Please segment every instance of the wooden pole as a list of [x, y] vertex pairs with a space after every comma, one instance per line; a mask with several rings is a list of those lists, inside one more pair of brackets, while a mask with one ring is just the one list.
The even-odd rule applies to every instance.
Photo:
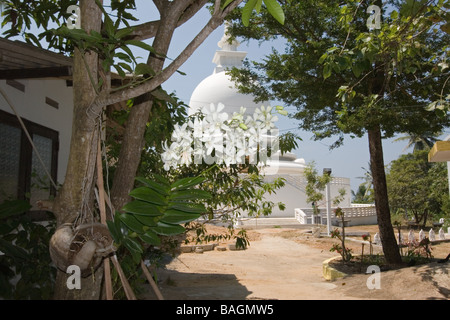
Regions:
[[137, 300], [137, 299], [121, 267], [116, 255], [113, 255], [111, 259], [118, 273], [123, 287], [128, 300]]
[[141, 267], [146, 277], [153, 289], [159, 300], [164, 300], [164, 298], [161, 293], [157, 285], [153, 279], [153, 278], [148, 270], [147, 266], [146, 266], [142, 260], [141, 261]]
[[[105, 196], [103, 178], [102, 162], [101, 157], [101, 140], [100, 138], [98, 143], [97, 158], [97, 186], [99, 190], [98, 194], [99, 198], [100, 219], [102, 224], [106, 225], [106, 217]], [[105, 285], [106, 293], [106, 300], [113, 300], [113, 295], [111, 275], [110, 261], [108, 257], [103, 260], [104, 264]]]

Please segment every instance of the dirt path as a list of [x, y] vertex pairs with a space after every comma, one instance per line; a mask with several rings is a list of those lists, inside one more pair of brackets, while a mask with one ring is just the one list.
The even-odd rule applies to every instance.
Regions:
[[[230, 300], [259, 299], [299, 300], [380, 299], [448, 299], [450, 291], [449, 263], [397, 270], [382, 273], [380, 290], [369, 290], [365, 284], [369, 275], [364, 274], [328, 282], [322, 276], [322, 261], [337, 255], [328, 251], [330, 238], [320, 242], [312, 242], [310, 237], [305, 238], [300, 230], [273, 229], [254, 230], [257, 240], [252, 241], [248, 249], [244, 251], [206, 251], [202, 253], [183, 253], [169, 263], [164, 270], [159, 270], [159, 286], [164, 297], [168, 300]], [[153, 299], [150, 294], [147, 299]], [[290, 238], [285, 236], [291, 234]]]

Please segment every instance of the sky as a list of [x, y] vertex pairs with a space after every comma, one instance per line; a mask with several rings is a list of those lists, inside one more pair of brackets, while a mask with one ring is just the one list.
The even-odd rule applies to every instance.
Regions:
[[[298, 121], [279, 115], [280, 120], [277, 125], [281, 132], [292, 131], [302, 138], [297, 149], [293, 151], [299, 158], [303, 158], [307, 163], [315, 162], [316, 167], [320, 173], [325, 168], [332, 168], [332, 176], [350, 178], [351, 187], [354, 192], [363, 181], [360, 177], [364, 177], [365, 173], [369, 168], [369, 153], [367, 136], [353, 139], [347, 136], [342, 146], [331, 151], [329, 147], [336, 139], [316, 141], [311, 140], [312, 134], [298, 129]], [[223, 24], [209, 36], [180, 69], [185, 75], [176, 73], [166, 82], [161, 86], [170, 93], [175, 92], [178, 98], [188, 104], [192, 93], [198, 84], [204, 79], [213, 73], [215, 65], [212, 61], [215, 51], [220, 49], [217, 44], [223, 36], [224, 30]], [[172, 59], [176, 57], [208, 21], [210, 14], [207, 9], [203, 9], [189, 21], [177, 29], [172, 41], [168, 57]], [[261, 44], [255, 41], [248, 43], [242, 43], [238, 50], [247, 52], [247, 59], [259, 61], [270, 52], [272, 47], [280, 47], [282, 42], [268, 42]], [[395, 142], [395, 137], [383, 141], [385, 165], [387, 165], [405, 152], [406, 141]], [[137, 11], [132, 14], [143, 22], [158, 18], [158, 13], [152, 2], [148, 0], [136, 0]], [[286, 105], [277, 101], [273, 101], [272, 105], [282, 105], [289, 111], [294, 111], [294, 107]], [[136, 50], [135, 55], [142, 56], [144, 62], [147, 58], [146, 53]], [[446, 131], [443, 136], [447, 136], [450, 132]], [[412, 150], [408, 149], [406, 153]]]

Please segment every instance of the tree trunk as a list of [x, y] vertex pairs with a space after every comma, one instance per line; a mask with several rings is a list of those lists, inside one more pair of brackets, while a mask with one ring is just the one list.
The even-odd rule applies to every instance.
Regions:
[[95, 271], [95, 273], [85, 278], [81, 278], [80, 285], [80, 289], [73, 289], [69, 290], [67, 287], [67, 280], [69, 275], [59, 270], [58, 269], [55, 286], [54, 300], [99, 300], [101, 297], [102, 284], [104, 272], [103, 262], [100, 267]]
[[129, 193], [133, 189], [136, 173], [139, 165], [144, 144], [144, 137], [146, 129], [146, 124], [148, 120], [152, 105], [152, 101], [147, 101], [141, 104], [133, 106], [130, 112], [121, 146], [120, 152], [111, 190], [111, 201], [115, 210], [120, 210], [130, 199]]
[[[65, 223], [91, 222], [95, 219], [93, 215], [93, 189], [95, 185], [95, 172], [100, 120], [99, 115], [90, 114], [86, 111], [96, 97], [96, 93], [90, 81], [89, 72], [94, 80], [98, 79], [97, 75], [98, 69], [98, 55], [91, 52], [81, 52], [76, 48], [74, 55], [74, 72], [73, 77], [74, 105], [71, 144], [70, 149], [70, 154], [64, 183], [54, 202], [53, 210], [57, 220], [57, 227]], [[99, 299], [95, 292], [100, 292], [102, 276], [100, 271], [100, 276], [90, 277], [83, 280], [81, 290], [68, 290], [66, 282], [69, 275], [62, 271], [58, 271], [54, 299]], [[102, 12], [94, 0], [79, 1], [82, 19], [81, 24], [83, 29], [88, 32], [92, 30], [101, 32]]]
[[[131, 109], [127, 123], [122, 143], [116, 170], [114, 175], [113, 184], [111, 191], [111, 201], [115, 210], [119, 210], [130, 200], [129, 193], [133, 189], [135, 178], [139, 165], [144, 144], [144, 136], [146, 129], [146, 124], [149, 120], [149, 117], [153, 103], [153, 98], [150, 93], [147, 93], [135, 99], [135, 104]], [[162, 9], [161, 12], [160, 24], [155, 36], [153, 43], [153, 48], [158, 55], [150, 53], [147, 63], [157, 75], [163, 70], [165, 58], [167, 54], [173, 34], [178, 24], [178, 22], [184, 10], [180, 9], [166, 10]]]
[[379, 125], [378, 127], [368, 130], [368, 135], [370, 155], [370, 162], [373, 180], [374, 194], [376, 210], [381, 241], [385, 258], [388, 264], [400, 264], [402, 260], [391, 221], [390, 210], [389, 205], [383, 155], [381, 132]]

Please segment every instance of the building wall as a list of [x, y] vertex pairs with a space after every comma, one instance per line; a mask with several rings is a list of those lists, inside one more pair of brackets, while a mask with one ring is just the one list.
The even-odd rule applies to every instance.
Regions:
[[[5, 80], [0, 80], [0, 86], [12, 102], [18, 113], [23, 118], [59, 132], [58, 172], [57, 177], [57, 183], [63, 183], [64, 181], [69, 154], [72, 127], [73, 109], [73, 91], [72, 87], [68, 87], [65, 80], [48, 80], [39, 79], [35, 80], [18, 80], [18, 82], [24, 86], [24, 92], [13, 87], [7, 84]], [[1, 95], [0, 97], [0, 109], [9, 113], [14, 114], [10, 107]], [[58, 109], [46, 103], [46, 97], [58, 103]]]
[[[277, 191], [276, 194], [266, 194], [265, 197], [266, 201], [272, 201], [276, 203], [280, 202], [284, 203], [286, 207], [284, 211], [279, 210], [277, 206], [274, 208], [270, 217], [288, 217], [292, 218], [295, 217], [295, 208], [311, 208], [311, 203], [306, 202], [307, 197], [305, 192], [306, 180], [303, 175], [295, 174], [289, 175], [281, 175], [267, 176], [267, 181], [272, 181], [277, 177], [281, 177], [285, 179], [285, 186]], [[344, 200], [338, 205], [342, 207], [351, 207], [351, 197], [350, 178], [343, 178], [335, 177], [330, 184], [330, 198], [332, 199], [339, 195], [339, 189], [344, 188], [346, 192]], [[318, 206], [323, 208], [326, 207], [326, 196], [324, 191], [324, 197], [322, 202], [318, 203]]]

